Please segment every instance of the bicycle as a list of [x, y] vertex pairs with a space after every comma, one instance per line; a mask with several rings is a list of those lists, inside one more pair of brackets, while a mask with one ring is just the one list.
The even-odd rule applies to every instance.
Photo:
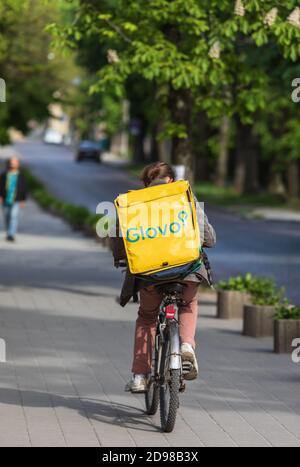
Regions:
[[[152, 371], [148, 379], [148, 385], [145, 394], [146, 414], [151, 416], [156, 414], [160, 406], [160, 417], [162, 430], [167, 433], [173, 432], [176, 423], [177, 411], [179, 407], [179, 395], [184, 392], [186, 388], [184, 379], [184, 375], [190, 372], [192, 363], [182, 361], [180, 346], [179, 327], [178, 318], [180, 307], [185, 304], [182, 297], [185, 286], [184, 281], [176, 280], [166, 282], [156, 283], [155, 287], [162, 296], [162, 300], [159, 313], [152, 362]], [[207, 271], [209, 284], [213, 289], [213, 284], [210, 264], [206, 253], [202, 251], [202, 259]], [[115, 267], [127, 266], [127, 261], [115, 261]]]
[[173, 431], [179, 406], [179, 394], [185, 391], [184, 375], [180, 348], [180, 344], [178, 318], [179, 307], [183, 305], [182, 294], [186, 284], [179, 282], [162, 283], [155, 286], [159, 293], [162, 293], [163, 297], [159, 312], [152, 367], [152, 372], [148, 381], [148, 387], [145, 395], [146, 411], [147, 415], [155, 415], [160, 405], [160, 417], [162, 430], [168, 433]]

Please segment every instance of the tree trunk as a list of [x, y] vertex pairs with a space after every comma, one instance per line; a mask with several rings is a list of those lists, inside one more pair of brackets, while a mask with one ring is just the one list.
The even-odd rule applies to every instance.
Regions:
[[146, 161], [145, 150], [144, 152], [144, 147], [146, 132], [146, 123], [145, 119], [141, 116], [133, 118], [135, 119], [132, 120], [135, 121], [135, 126], [133, 136], [133, 159], [134, 163], [138, 164]]
[[151, 163], [155, 162], [159, 160], [159, 154], [158, 135], [158, 125], [155, 125], [152, 129], [150, 139], [150, 161]]
[[193, 119], [192, 124], [192, 149], [195, 156], [195, 179], [204, 181], [210, 180], [211, 171], [209, 167], [209, 156], [208, 147], [206, 143], [210, 135], [211, 129], [209, 125], [207, 116], [205, 112], [202, 111], [197, 113]]
[[287, 171], [288, 191], [288, 195], [290, 199], [298, 198], [299, 196], [299, 168], [298, 161], [296, 160], [292, 160], [288, 162], [287, 167]]
[[228, 166], [229, 148], [230, 126], [230, 120], [228, 116], [223, 116], [220, 127], [220, 148], [218, 160], [217, 165], [216, 182], [217, 186], [222, 187], [226, 185], [228, 174]]
[[234, 187], [237, 193], [243, 193], [245, 188], [246, 168], [245, 146], [245, 142], [244, 138], [245, 128], [238, 117], [236, 117], [236, 151], [235, 168], [234, 183]]
[[243, 124], [237, 116], [236, 120], [237, 124], [236, 132], [237, 130], [236, 147], [236, 161], [234, 183], [235, 190], [241, 194], [246, 192], [249, 193], [256, 193], [259, 187], [258, 176], [258, 149], [256, 139], [253, 134], [253, 130], [252, 126]]
[[191, 184], [194, 182], [195, 166], [195, 158], [192, 150], [191, 127], [191, 97], [189, 92], [177, 91], [171, 90], [169, 98], [169, 106], [174, 123], [182, 126], [187, 133], [187, 137], [185, 138], [173, 137], [172, 142], [172, 152], [171, 150], [172, 162], [175, 165], [183, 165], [185, 168], [185, 178], [189, 180]]
[[194, 159], [191, 148], [191, 143], [190, 138], [182, 139], [174, 138], [172, 142], [172, 161], [175, 166], [185, 166], [185, 171], [184, 178], [190, 181], [192, 185], [194, 182], [194, 173], [195, 169], [194, 164]]
[[134, 136], [133, 145], [133, 159], [134, 163], [139, 164], [144, 162], [146, 158], [145, 156], [144, 147], [144, 137], [143, 135], [139, 135], [135, 137]]
[[164, 130], [164, 123], [162, 119], [159, 119], [156, 126], [157, 138], [156, 142], [157, 146], [157, 154], [158, 160], [170, 164], [172, 163], [171, 156], [171, 140], [169, 139], [160, 139], [159, 136]]
[[271, 174], [270, 179], [268, 185], [268, 192], [273, 195], [280, 197], [283, 199], [287, 198], [286, 197], [286, 188], [284, 183], [283, 180], [282, 174], [278, 172], [275, 170], [271, 170]]
[[246, 154], [247, 158], [245, 188], [245, 192], [253, 194], [257, 193], [259, 190], [259, 167], [258, 163], [259, 155], [259, 146], [257, 143], [256, 137], [252, 134], [252, 128], [249, 135], [249, 139], [248, 144], [249, 144], [249, 148]]

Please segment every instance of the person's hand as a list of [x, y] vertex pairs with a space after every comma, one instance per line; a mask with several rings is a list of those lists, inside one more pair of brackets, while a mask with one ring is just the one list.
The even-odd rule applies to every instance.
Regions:
[[3, 199], [4, 198], [0, 197], [0, 204], [3, 204]]
[[26, 204], [24, 201], [20, 203], [20, 207], [23, 208], [25, 208]]

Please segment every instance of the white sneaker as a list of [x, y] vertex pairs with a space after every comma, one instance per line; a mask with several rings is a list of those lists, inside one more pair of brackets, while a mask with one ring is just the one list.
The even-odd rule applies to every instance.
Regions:
[[194, 349], [193, 348], [189, 343], [183, 343], [181, 346], [182, 361], [183, 375], [185, 380], [195, 380], [198, 376], [198, 365]]
[[139, 393], [145, 393], [147, 389], [147, 376], [146, 376], [142, 374], [135, 374], [137, 375], [133, 375], [132, 380], [125, 386], [125, 390], [126, 392]]

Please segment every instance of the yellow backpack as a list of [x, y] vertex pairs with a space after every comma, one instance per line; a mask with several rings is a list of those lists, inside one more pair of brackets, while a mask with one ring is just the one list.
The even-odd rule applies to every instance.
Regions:
[[134, 190], [118, 196], [115, 201], [121, 230], [125, 246], [130, 273], [148, 275], [193, 262], [199, 258], [200, 244], [200, 233], [196, 213], [195, 201], [189, 183], [184, 180], [171, 183], [158, 185], [138, 190]]

